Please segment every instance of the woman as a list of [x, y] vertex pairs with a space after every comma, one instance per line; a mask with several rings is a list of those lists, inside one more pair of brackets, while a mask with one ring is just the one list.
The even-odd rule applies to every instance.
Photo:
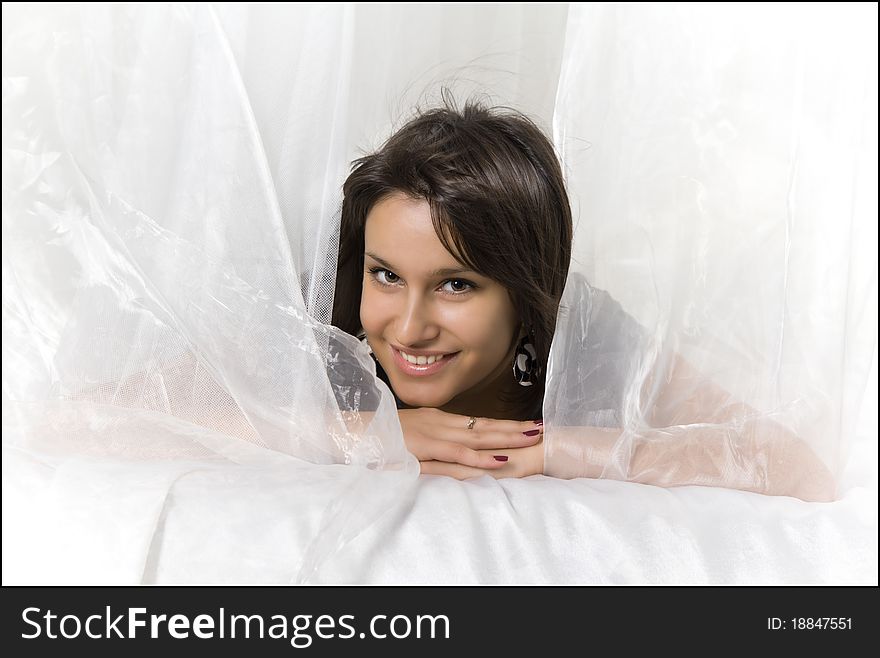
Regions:
[[345, 184], [333, 325], [366, 339], [377, 362], [377, 372], [395, 393], [407, 447], [421, 461], [422, 472], [463, 476], [473, 473], [460, 467], [486, 469], [501, 477], [543, 472], [541, 411], [544, 391], [544, 371], [570, 261], [573, 224], [561, 171], [551, 145], [533, 123], [519, 114], [495, 114], [472, 102], [460, 113], [448, 106], [422, 114], [398, 131], [378, 153], [359, 159]]
[[[356, 160], [344, 188], [333, 325], [366, 341], [377, 363], [377, 373], [394, 392], [407, 448], [420, 460], [422, 472], [464, 478], [488, 474], [498, 477], [520, 477], [542, 473], [564, 477], [614, 477], [661, 485], [710, 484], [817, 499], [833, 498], [833, 481], [806, 445], [779, 426], [762, 420], [743, 427], [743, 441], [732, 440], [724, 415], [743, 410], [727, 393], [707, 381], [695, 400], [676, 391], [677, 381], [693, 382], [697, 374], [677, 358], [665, 388], [654, 391], [650, 376], [645, 384], [653, 427], [692, 427], [687, 433], [666, 431], [620, 442], [621, 428], [555, 428], [552, 449], [545, 452], [541, 417], [547, 361], [571, 258], [572, 218], [561, 170], [551, 144], [535, 124], [517, 112], [499, 112], [469, 101], [460, 113], [447, 99], [444, 107], [420, 114], [391, 137], [378, 152]], [[608, 335], [638, 335], [637, 323], [612, 302], [601, 324]], [[742, 470], [745, 443], [756, 468]], [[670, 409], [670, 400], [685, 400], [690, 404]], [[800, 479], [805, 467], [811, 473], [806, 488]], [[723, 428], [719, 434], [709, 431], [711, 422]]]

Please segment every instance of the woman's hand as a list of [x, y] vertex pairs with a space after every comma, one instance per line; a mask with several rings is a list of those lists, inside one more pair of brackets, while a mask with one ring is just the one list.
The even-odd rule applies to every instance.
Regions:
[[419, 459], [423, 473], [449, 475], [460, 479], [490, 474], [496, 477], [522, 477], [543, 471], [543, 428], [532, 421], [518, 421], [478, 418], [472, 430], [467, 429], [469, 417], [445, 412], [435, 408], [397, 410], [408, 450]]
[[[543, 473], [544, 453], [543, 436], [537, 445], [520, 448], [509, 449], [502, 451], [504, 455], [509, 457], [508, 461], [495, 468], [489, 469], [477, 468], [460, 464], [432, 460], [420, 462], [421, 474], [445, 475], [461, 480], [486, 475], [490, 475], [497, 479], [512, 477], [520, 478]], [[491, 453], [498, 454], [498, 450]]]

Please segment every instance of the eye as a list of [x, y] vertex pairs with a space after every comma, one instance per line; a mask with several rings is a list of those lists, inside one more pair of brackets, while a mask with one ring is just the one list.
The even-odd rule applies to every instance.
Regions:
[[[452, 296], [461, 296], [469, 293], [479, 287], [475, 284], [463, 279], [449, 279], [443, 283], [445, 294]], [[400, 277], [389, 270], [379, 267], [372, 267], [367, 270], [374, 282], [379, 286], [388, 287], [396, 286], [400, 280]], [[451, 288], [444, 288], [447, 286], [451, 286]]]
[[444, 282], [444, 286], [450, 284], [452, 285], [451, 292], [454, 294], [461, 294], [469, 292], [477, 287], [473, 284], [463, 279], [451, 279]]
[[381, 285], [389, 286], [390, 285], [394, 285], [400, 279], [397, 275], [387, 269], [376, 267], [371, 267], [369, 272], [374, 280]]

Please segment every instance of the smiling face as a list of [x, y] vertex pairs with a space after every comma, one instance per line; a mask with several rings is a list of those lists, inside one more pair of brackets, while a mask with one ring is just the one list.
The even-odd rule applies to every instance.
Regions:
[[[450, 412], [488, 416], [497, 404], [498, 391], [515, 383], [511, 370], [513, 355], [519, 335], [519, 320], [507, 290], [500, 284], [467, 268], [446, 250], [434, 231], [428, 202], [394, 194], [375, 204], [366, 218], [364, 267], [360, 320], [374, 354], [386, 373], [397, 396], [410, 407], [438, 407]], [[439, 354], [445, 355], [433, 364], [409, 364], [399, 350], [412, 357]]]

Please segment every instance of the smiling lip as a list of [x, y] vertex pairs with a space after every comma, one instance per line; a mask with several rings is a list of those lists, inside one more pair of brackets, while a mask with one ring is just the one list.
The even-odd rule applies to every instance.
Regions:
[[[392, 346], [391, 349], [395, 363], [400, 371], [407, 375], [418, 377], [430, 376], [440, 371], [450, 362], [457, 358], [458, 353], [453, 353], [432, 364], [418, 365], [412, 364], [404, 359], [401, 355], [398, 349]], [[443, 353], [434, 353], [438, 355]]]
[[412, 356], [437, 356], [449, 354], [455, 354], [438, 351], [418, 350], [405, 349], [395, 344], [390, 344], [392, 348], [406, 353]]

